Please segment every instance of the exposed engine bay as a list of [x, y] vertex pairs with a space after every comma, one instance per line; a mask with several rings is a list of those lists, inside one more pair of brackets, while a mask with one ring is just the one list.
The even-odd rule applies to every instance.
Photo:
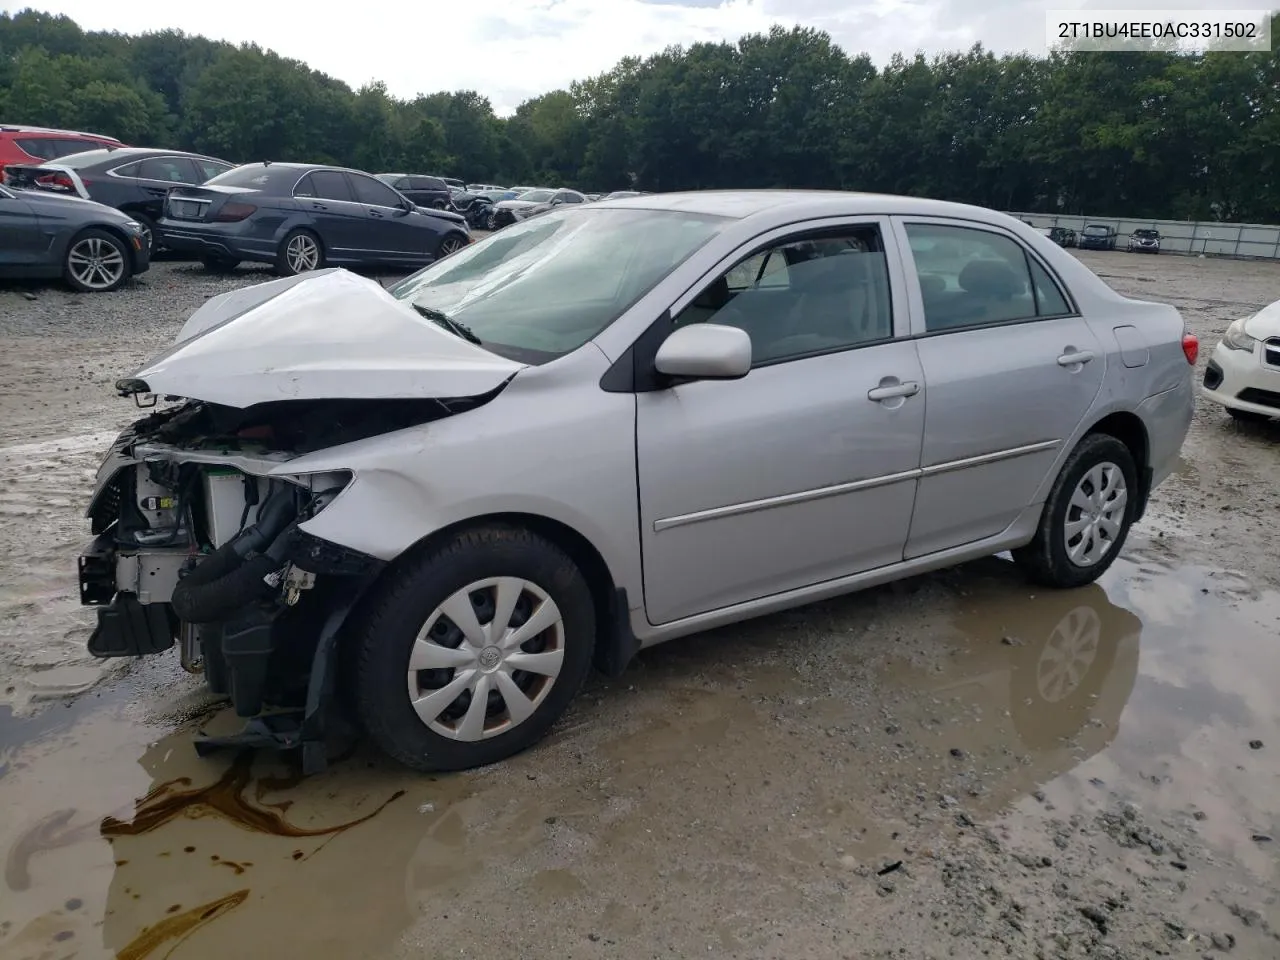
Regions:
[[382, 566], [382, 561], [311, 536], [298, 527], [330, 504], [353, 479], [348, 471], [289, 475], [287, 463], [305, 453], [426, 423], [483, 404], [492, 394], [459, 400], [289, 400], [236, 408], [189, 399], [139, 419], [116, 440], [103, 463], [88, 513], [94, 538], [79, 560], [81, 602], [98, 608], [98, 622], [88, 644], [98, 658], [160, 654], [179, 644], [183, 668], [203, 675], [211, 692], [228, 697], [240, 717], [255, 718], [237, 743], [290, 747], [318, 735], [323, 692], [316, 683], [332, 683], [331, 671], [314, 669], [331, 661], [337, 630], [350, 608]]

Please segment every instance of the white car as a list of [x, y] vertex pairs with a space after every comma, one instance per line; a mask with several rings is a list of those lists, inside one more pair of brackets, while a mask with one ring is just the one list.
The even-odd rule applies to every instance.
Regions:
[[1222, 405], [1233, 418], [1243, 421], [1257, 422], [1280, 416], [1280, 301], [1276, 301], [1250, 317], [1235, 320], [1228, 327], [1210, 359], [1203, 377], [1203, 396]]

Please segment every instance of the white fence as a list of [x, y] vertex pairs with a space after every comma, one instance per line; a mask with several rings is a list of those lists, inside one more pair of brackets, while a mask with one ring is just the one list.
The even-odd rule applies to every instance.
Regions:
[[1123, 250], [1128, 236], [1135, 229], [1156, 229], [1161, 237], [1160, 251], [1180, 254], [1272, 259], [1280, 259], [1280, 226], [1275, 225], [1162, 220], [1025, 213], [1010, 213], [1016, 218], [1030, 222], [1039, 228], [1060, 226], [1075, 230], [1078, 235], [1086, 224], [1100, 224], [1114, 227], [1117, 231], [1117, 249]]

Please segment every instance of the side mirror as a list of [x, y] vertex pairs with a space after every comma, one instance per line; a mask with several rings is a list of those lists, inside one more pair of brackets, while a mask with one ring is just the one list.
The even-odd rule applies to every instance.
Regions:
[[416, 206], [412, 201], [407, 198], [402, 198], [398, 207], [399, 211], [398, 215], [407, 215], [413, 212]]
[[663, 341], [655, 356], [655, 368], [661, 374], [672, 377], [706, 380], [721, 380], [740, 379], [750, 372], [752, 361], [752, 345], [750, 337], [745, 331], [735, 327], [717, 324], [700, 323], [678, 328]]

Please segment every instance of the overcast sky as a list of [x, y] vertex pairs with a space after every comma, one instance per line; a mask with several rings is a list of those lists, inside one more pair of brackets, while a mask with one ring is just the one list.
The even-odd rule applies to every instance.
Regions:
[[369, 5], [322, 0], [302, 6], [259, 0], [219, 0], [215, 3], [137, 4], [105, 3], [100, 0], [49, 0], [42, 2], [0, 0], [0, 10], [31, 6], [72, 17], [84, 28], [132, 33], [171, 28], [237, 43], [252, 41], [348, 82], [353, 88], [372, 80], [383, 80], [394, 95], [406, 97], [443, 90], [474, 89], [489, 97], [499, 114], [509, 114], [523, 100], [608, 69], [624, 56], [653, 54], [668, 45], [735, 38], [779, 24], [812, 26], [826, 31], [849, 52], [867, 52], [879, 66], [895, 53], [963, 51], [977, 41], [997, 53], [1021, 50], [1044, 53], [1045, 11], [1085, 7], [1138, 8], [1266, 6], [1257, 0], [1044, 0], [605, 0], [466, 0], [462, 2], [395, 0]]

